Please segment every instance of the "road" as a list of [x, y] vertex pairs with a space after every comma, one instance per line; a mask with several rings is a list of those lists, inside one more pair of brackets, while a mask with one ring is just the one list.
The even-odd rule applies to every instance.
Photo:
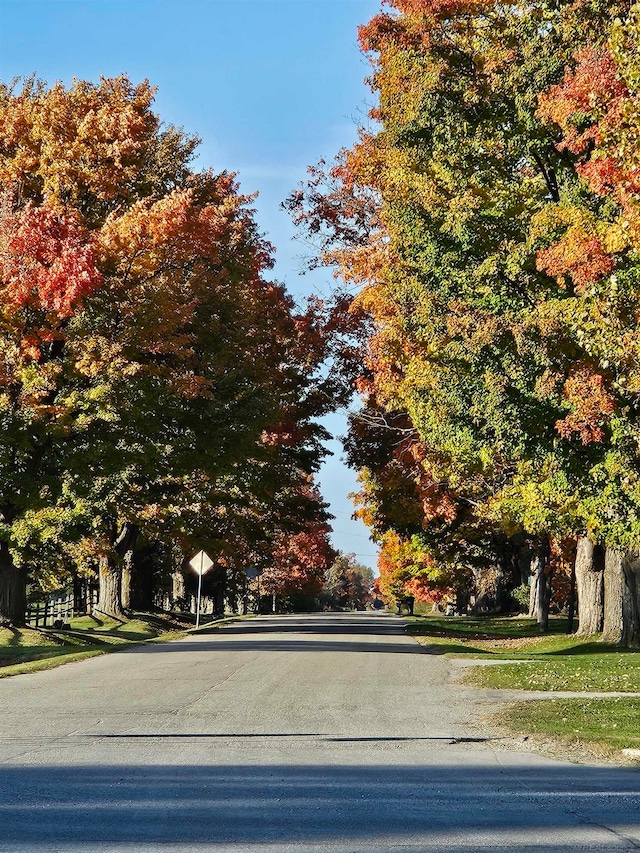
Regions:
[[575, 765], [501, 747], [482, 723], [488, 693], [451, 684], [451, 662], [426, 652], [404, 633], [402, 619], [365, 613], [261, 618], [168, 644], [140, 647], [43, 672], [0, 680], [0, 852], [13, 853], [194, 853], [221, 851], [237, 853], [418, 853], [424, 851], [600, 851], [640, 849], [640, 771], [610, 767]]

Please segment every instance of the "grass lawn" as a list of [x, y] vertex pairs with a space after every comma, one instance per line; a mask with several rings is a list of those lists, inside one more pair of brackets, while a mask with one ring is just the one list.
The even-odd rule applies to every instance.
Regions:
[[577, 749], [583, 746], [604, 748], [604, 752], [614, 752], [627, 748], [640, 749], [640, 703], [637, 699], [617, 697], [599, 699], [569, 700], [557, 699], [521, 702], [510, 706], [499, 721], [513, 731], [547, 737], [551, 736], [566, 745], [573, 746]]
[[565, 634], [567, 625], [565, 618], [551, 618], [549, 634], [540, 635], [536, 622], [532, 619], [516, 617], [484, 618], [450, 617], [426, 617], [410, 622], [409, 630], [431, 653], [487, 659], [523, 661], [519, 663], [473, 668], [467, 675], [467, 682], [481, 687], [511, 689], [623, 692], [640, 692], [640, 653], [623, 650], [586, 638]]
[[71, 620], [69, 630], [22, 628], [0, 628], [0, 677], [46, 669], [68, 662], [82, 659], [136, 644], [172, 640], [181, 636], [194, 624], [190, 614], [136, 614], [133, 618], [123, 622], [104, 616], [85, 616]]
[[[556, 691], [613, 692], [640, 692], [640, 652], [623, 650], [586, 638], [566, 634], [567, 624], [564, 618], [551, 618], [549, 634], [541, 635], [534, 620], [520, 617], [484, 618], [448, 617], [426, 617], [410, 621], [409, 630], [431, 653], [494, 660], [513, 660], [519, 662], [492, 666], [480, 666], [469, 669], [465, 676], [465, 683], [486, 688]], [[512, 731], [554, 738], [566, 745], [579, 744], [611, 750], [640, 747], [640, 698], [612, 697], [599, 699], [560, 699], [528, 701], [509, 706], [498, 722]]]

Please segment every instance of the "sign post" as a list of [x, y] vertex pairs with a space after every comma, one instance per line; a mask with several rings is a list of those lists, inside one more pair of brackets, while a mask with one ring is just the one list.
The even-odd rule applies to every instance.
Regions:
[[196, 621], [196, 630], [199, 626], [200, 618], [201, 588], [202, 576], [212, 568], [213, 562], [209, 556], [203, 551], [199, 551], [190, 561], [190, 565], [198, 575], [199, 578], [198, 583], [197, 606]]

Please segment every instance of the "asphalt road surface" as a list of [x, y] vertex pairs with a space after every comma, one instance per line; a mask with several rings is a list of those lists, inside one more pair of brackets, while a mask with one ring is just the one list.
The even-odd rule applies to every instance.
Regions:
[[208, 850], [259, 853], [375, 853], [434, 851], [600, 851], [640, 849], [640, 772], [631, 769], [575, 765], [503, 748], [482, 723], [487, 693], [451, 684], [449, 660], [425, 653], [394, 616], [364, 614], [264, 617], [173, 643], [133, 649], [44, 672], [0, 680], [0, 851], [15, 853], [197, 853]]

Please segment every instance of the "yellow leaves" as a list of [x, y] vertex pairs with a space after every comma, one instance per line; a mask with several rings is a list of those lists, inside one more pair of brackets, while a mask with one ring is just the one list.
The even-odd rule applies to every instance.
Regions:
[[185, 226], [192, 203], [190, 190], [175, 191], [159, 201], [145, 200], [137, 201], [122, 214], [112, 213], [107, 219], [99, 234], [99, 242], [103, 265], [113, 263], [120, 274], [126, 278], [130, 276], [153, 276], [165, 263], [181, 263], [188, 248], [184, 236]]
[[[378, 242], [343, 250], [337, 250], [325, 253], [324, 262], [331, 265], [336, 264], [339, 268], [336, 275], [348, 282], [358, 285], [383, 280], [389, 263], [390, 253], [389, 246], [382, 242]], [[365, 298], [370, 301], [371, 293]]]
[[17, 374], [22, 364], [22, 358], [23, 356], [19, 342], [8, 337], [3, 333], [0, 337], [0, 388], [5, 388], [15, 383]]
[[498, 316], [489, 312], [478, 310], [470, 310], [467, 304], [463, 301], [452, 300], [449, 304], [449, 310], [446, 316], [447, 334], [453, 338], [461, 338], [466, 349], [471, 352], [478, 352], [484, 347], [493, 344], [504, 327], [504, 318]]
[[442, 228], [443, 232], [450, 232], [454, 234], [459, 234], [462, 228], [473, 218], [476, 213], [482, 206], [482, 200], [478, 194], [472, 189], [467, 189], [465, 192], [455, 195], [450, 199]]
[[49, 89], [28, 81], [19, 95], [5, 91], [0, 98], [0, 179], [5, 184], [23, 185], [60, 205], [81, 203], [86, 191], [105, 201], [125, 197], [140, 167], [140, 160], [158, 128], [158, 119], [150, 110], [155, 90], [146, 81], [134, 87], [125, 75], [115, 78], [102, 78], [98, 85], [76, 80], [68, 91], [60, 82]]
[[541, 399], [545, 399], [557, 395], [562, 385], [562, 376], [557, 372], [550, 370], [545, 370], [543, 374], [536, 380], [535, 389], [536, 395]]
[[[192, 189], [175, 190], [158, 200], [142, 199], [133, 204], [122, 213], [113, 211], [107, 218], [98, 236], [102, 264], [117, 274], [121, 284], [130, 287], [136, 282], [151, 280], [161, 272], [168, 282], [175, 275], [174, 288], [185, 281], [185, 270], [194, 270], [194, 264], [206, 262], [207, 268], [224, 266], [233, 256], [234, 252], [245, 253], [252, 226], [249, 211], [243, 209], [248, 197], [236, 194], [232, 176], [225, 175], [220, 178], [207, 175], [200, 177], [207, 186], [208, 194], [218, 196], [215, 202], [204, 204], [197, 200]], [[256, 252], [253, 261], [256, 270], [268, 259]], [[189, 281], [197, 283], [192, 272]]]
[[607, 225], [603, 230], [603, 245], [606, 252], [611, 255], [622, 252], [629, 247], [631, 243], [629, 231], [620, 220]]
[[123, 354], [123, 344], [119, 341], [115, 341], [103, 335], [92, 335], [84, 338], [80, 341], [72, 341], [69, 346], [70, 350], [74, 357], [74, 367], [83, 376], [93, 379], [107, 375], [133, 377], [139, 370], [139, 365], [132, 364]]
[[542, 241], [548, 241], [551, 236], [557, 236], [563, 233], [570, 226], [595, 227], [595, 218], [582, 208], [568, 203], [548, 204], [531, 216], [528, 235], [531, 244], [538, 244]]
[[142, 522], [159, 522], [165, 519], [167, 515], [167, 508], [164, 506], [157, 503], [152, 503], [141, 507], [139, 514], [139, 520]]
[[62, 366], [56, 362], [50, 362], [40, 365], [30, 360], [23, 367], [20, 374], [21, 391], [20, 395], [21, 405], [37, 410], [39, 403], [50, 405], [52, 401], [51, 396], [55, 390], [58, 379], [62, 372]]

